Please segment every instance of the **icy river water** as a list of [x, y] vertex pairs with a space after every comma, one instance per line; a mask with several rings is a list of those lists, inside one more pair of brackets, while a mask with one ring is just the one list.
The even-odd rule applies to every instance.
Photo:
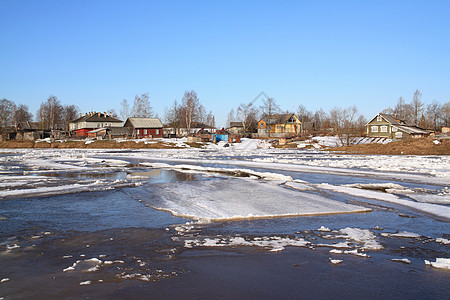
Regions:
[[399, 162], [393, 157], [346, 156], [309, 151], [280, 151], [250, 148], [204, 151], [196, 149], [142, 151], [72, 150], [0, 150], [0, 299], [271, 299], [279, 297], [290, 299], [450, 299], [450, 225], [448, 180], [450, 171], [449, 159], [445, 157], [409, 157]]

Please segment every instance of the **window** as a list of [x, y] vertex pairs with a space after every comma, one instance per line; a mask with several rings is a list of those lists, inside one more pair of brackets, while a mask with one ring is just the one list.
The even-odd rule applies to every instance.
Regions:
[[136, 131], [137, 135], [141, 134], [140, 133], [140, 130], [138, 128]]
[[377, 117], [377, 122], [381, 122], [382, 120], [382, 118], [379, 114]]
[[144, 135], [147, 135], [147, 129], [144, 129]]
[[159, 129], [156, 129], [156, 135], [159, 135]]
[[402, 132], [398, 131], [400, 132], [396, 132], [395, 134], [395, 138], [401, 138], [402, 136]]
[[397, 132], [398, 128], [397, 130], [397, 127], [392, 126], [392, 132]]
[[378, 132], [378, 126], [371, 126], [371, 132]]
[[388, 132], [388, 127], [386, 126], [381, 126], [380, 128], [380, 132], [384, 132], [384, 133]]
[[260, 123], [260, 128], [264, 128], [264, 123]]

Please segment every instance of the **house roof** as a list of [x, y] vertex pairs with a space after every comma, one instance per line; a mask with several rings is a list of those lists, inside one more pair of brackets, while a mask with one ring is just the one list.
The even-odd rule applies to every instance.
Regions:
[[32, 122], [26, 121], [28, 122], [19, 122], [17, 128], [21, 130], [39, 130], [40, 128], [40, 123], [38, 122]]
[[411, 126], [410, 124], [406, 124], [408, 123], [404, 120], [399, 119], [392, 115], [381, 113], [379, 113], [371, 119], [370, 120], [366, 125], [373, 121], [378, 115], [385, 119], [387, 122], [393, 125], [402, 125]]
[[128, 118], [127, 122], [126, 123], [130, 122], [133, 127], [136, 128], [163, 128], [163, 125], [159, 119], [155, 118]]
[[[202, 128], [207, 129], [211, 129], [215, 128], [211, 126], [203, 123], [197, 122], [193, 122], [191, 125], [191, 129], [200, 129]], [[178, 126], [176, 122], [174, 122], [164, 125], [164, 128], [186, 128], [184, 127], [180, 127], [180, 126], [179, 124]]]
[[229, 126], [230, 128], [235, 127], [239, 127], [239, 128], [243, 127], [243, 123], [241, 122], [230, 122], [230, 126]]
[[396, 126], [398, 125], [394, 126], [400, 129], [400, 130], [405, 132], [409, 134], [422, 134], [426, 135], [430, 133], [429, 132], [423, 129], [417, 127], [409, 126]]
[[88, 133], [97, 133], [102, 131], [106, 131], [106, 128], [97, 128], [99, 129], [95, 129], [91, 131], [88, 131]]
[[262, 118], [263, 121], [267, 124], [272, 125], [279, 124], [283, 124], [287, 123], [289, 119], [293, 116], [295, 116], [295, 114], [275, 114], [273, 115], [267, 115]]
[[132, 128], [128, 127], [108, 127], [107, 130], [107, 132], [111, 134], [113, 136], [123, 136], [127, 135], [131, 136], [132, 134]]
[[122, 123], [122, 120], [120, 120], [104, 113], [99, 113], [95, 112], [93, 113], [85, 114], [85, 115], [75, 120], [71, 121], [71, 123], [90, 122], [99, 122], [118, 123]]

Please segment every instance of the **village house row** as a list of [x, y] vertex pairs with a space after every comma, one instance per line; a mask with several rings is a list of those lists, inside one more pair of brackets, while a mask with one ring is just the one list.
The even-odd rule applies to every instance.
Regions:
[[[111, 139], [118, 138], [166, 138], [207, 135], [218, 135], [211, 138], [212, 142], [224, 139], [223, 133], [235, 137], [250, 136], [256, 138], [282, 138], [298, 136], [305, 132], [312, 133], [315, 129], [315, 125], [312, 121], [302, 123], [295, 114], [279, 114], [266, 116], [259, 121], [255, 132], [244, 132], [242, 122], [231, 122], [228, 128], [219, 130], [205, 124], [194, 122], [190, 128], [180, 128], [173, 124], [164, 125], [158, 118], [129, 118], [124, 122], [104, 112], [89, 112], [84, 115], [80, 114], [79, 118], [69, 123], [69, 136], [81, 138]], [[412, 125], [391, 115], [379, 113], [366, 124], [366, 136], [371, 137], [402, 139], [413, 137], [425, 137], [431, 135], [430, 131]], [[31, 140], [49, 137], [60, 138], [67, 137], [66, 132], [57, 130], [49, 131], [41, 129], [39, 122], [24, 122], [18, 124], [15, 132], [11, 132], [7, 136], [3, 135], [1, 139]], [[443, 133], [448, 133], [449, 128], [443, 128]]]

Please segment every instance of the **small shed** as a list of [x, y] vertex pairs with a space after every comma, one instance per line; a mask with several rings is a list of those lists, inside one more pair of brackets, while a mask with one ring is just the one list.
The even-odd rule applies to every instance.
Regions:
[[224, 141], [228, 141], [229, 136], [227, 135], [229, 134], [212, 134], [211, 137], [211, 141], [214, 142]]
[[88, 137], [94, 137], [92, 138], [102, 139], [106, 136], [107, 128], [99, 128], [88, 132]]

